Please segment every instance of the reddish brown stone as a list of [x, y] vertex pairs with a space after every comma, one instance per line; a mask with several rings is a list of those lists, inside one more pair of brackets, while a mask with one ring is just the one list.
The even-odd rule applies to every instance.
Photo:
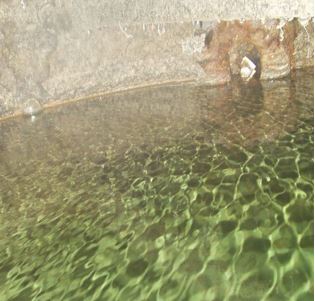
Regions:
[[221, 83], [229, 81], [232, 74], [239, 74], [241, 62], [245, 55], [256, 64], [256, 78], [264, 79], [272, 79], [285, 77], [289, 74], [291, 69], [297, 68], [303, 66], [308, 66], [313, 64], [313, 23], [309, 22], [306, 28], [303, 28], [297, 20], [288, 21], [284, 25], [278, 20], [269, 20], [265, 21], [248, 21], [242, 22], [238, 21], [220, 22], [216, 26], [211, 32], [211, 39], [207, 39], [201, 63], [210, 80], [211, 83]]
[[294, 41], [294, 53], [293, 53], [295, 60], [295, 66], [293, 67], [299, 68], [308, 67], [314, 65], [314, 24], [312, 20], [309, 20], [308, 24], [304, 28], [298, 20], [295, 20], [296, 37]]

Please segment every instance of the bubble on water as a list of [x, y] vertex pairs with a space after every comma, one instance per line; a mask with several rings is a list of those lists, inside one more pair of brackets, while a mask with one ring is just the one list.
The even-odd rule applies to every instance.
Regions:
[[43, 108], [40, 102], [37, 100], [33, 98], [32, 98], [28, 100], [23, 104], [23, 113], [27, 116], [32, 116], [32, 120], [34, 119], [35, 115], [39, 114], [43, 109]]

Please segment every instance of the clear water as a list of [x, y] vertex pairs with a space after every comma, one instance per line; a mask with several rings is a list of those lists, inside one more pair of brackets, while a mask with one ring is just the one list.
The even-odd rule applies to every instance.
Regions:
[[304, 70], [289, 79], [248, 86], [244, 86], [236, 82], [226, 87], [212, 88], [205, 86], [186, 85], [139, 90], [57, 108], [46, 112], [35, 119], [22, 118], [0, 123], [0, 300], [122, 300], [137, 300], [250, 301], [313, 300], [313, 70]]

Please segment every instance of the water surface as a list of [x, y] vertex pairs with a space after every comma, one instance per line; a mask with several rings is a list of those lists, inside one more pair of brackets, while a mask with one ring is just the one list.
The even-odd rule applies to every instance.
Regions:
[[34, 120], [22, 118], [0, 123], [0, 300], [77, 300], [242, 301], [277, 301], [286, 300], [309, 301], [313, 299], [313, 70], [304, 70], [287, 79], [246, 86], [235, 82], [226, 87], [211, 88], [207, 86], [187, 85], [153, 88], [117, 94], [100, 99], [69, 105], [45, 112]]

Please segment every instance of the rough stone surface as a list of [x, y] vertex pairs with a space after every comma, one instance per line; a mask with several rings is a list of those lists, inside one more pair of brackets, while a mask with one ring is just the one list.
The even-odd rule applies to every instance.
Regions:
[[283, 23], [279, 20], [257, 21], [248, 21], [244, 22], [238, 21], [225, 21], [221, 22], [210, 29], [212, 37], [211, 42], [208, 42], [204, 50], [204, 54], [200, 62], [209, 76], [218, 80], [223, 79], [226, 83], [230, 78], [230, 73], [235, 74], [240, 74], [241, 62], [245, 55], [255, 62], [259, 70], [257, 74], [258, 78], [265, 80], [284, 77], [288, 75], [291, 69], [309, 66], [313, 64], [313, 25], [312, 21], [308, 21], [303, 33], [301, 30], [301, 26], [298, 20], [294, 20]]
[[[77, 27], [78, 23], [92, 27], [98, 27], [100, 24], [105, 25], [121, 23], [127, 24], [146, 23], [179, 22], [197, 20], [224, 20], [247, 19], [279, 18], [308, 17], [313, 16], [314, 2], [307, 0], [237, 0], [233, 1], [227, 0], [214, 1], [204, 0], [194, 1], [196, 0], [105, 0], [101, 1], [93, 0], [88, 1], [84, 0], [69, 1], [63, 0], [34, 0], [30, 1], [24, 0], [1, 0], [2, 14], [9, 14], [16, 19], [24, 18], [23, 11], [27, 14], [32, 12], [38, 13], [42, 19], [47, 17], [47, 24], [51, 24], [57, 21], [60, 25], [60, 29], [69, 26], [68, 20], [71, 18], [73, 27]], [[65, 10], [67, 14], [66, 19], [64, 12]], [[30, 13], [28, 19], [32, 19]], [[16, 14], [19, 9], [18, 16]]]
[[[11, 114], [23, 108], [23, 103], [32, 97], [44, 104], [53, 101], [59, 101], [88, 96], [95, 93], [114, 91], [136, 86], [183, 80], [202, 80], [214, 85], [226, 83], [231, 79], [231, 73], [238, 73], [240, 61], [243, 53], [247, 53], [249, 48], [255, 49], [260, 53], [262, 79], [286, 76], [292, 67], [301, 67], [313, 65], [313, 22], [304, 23], [313, 15], [313, 3], [309, 1], [287, 0], [233, 1], [199, 1], [197, 6], [193, 0], [177, 1], [128, 1], [124, 0], [108, 1], [22, 0], [0, 1], [0, 116]], [[283, 23], [277, 20], [265, 21], [253, 21], [259, 19], [280, 17], [279, 13], [288, 20], [295, 16], [304, 17], [302, 23], [296, 20]], [[219, 20], [251, 19], [251, 22], [220, 22]], [[245, 40], [249, 46], [244, 46]]]
[[0, 110], [2, 114], [15, 110], [21, 103], [29, 98], [35, 98], [40, 100], [44, 103], [51, 100], [60, 100], [85, 96], [98, 92], [117, 90], [138, 85], [157, 83], [167, 81], [176, 81], [199, 78], [204, 76], [204, 72], [200, 66], [194, 62], [191, 53], [197, 51], [189, 43], [193, 33], [193, 28], [191, 24], [167, 24], [159, 35], [156, 25], [133, 25], [121, 29], [117, 26], [109, 26], [93, 32], [82, 32], [77, 36], [72, 32], [59, 32], [49, 30], [34, 28], [33, 32], [18, 32], [23, 29], [14, 30], [15, 26], [7, 23], [1, 23], [0, 28], [3, 38], [3, 46], [0, 58]]
[[309, 66], [313, 66], [314, 60], [314, 23], [308, 22], [306, 26], [305, 27], [298, 21], [296, 21], [296, 37], [294, 41], [294, 50], [295, 66], [296, 68], [300, 68]]

